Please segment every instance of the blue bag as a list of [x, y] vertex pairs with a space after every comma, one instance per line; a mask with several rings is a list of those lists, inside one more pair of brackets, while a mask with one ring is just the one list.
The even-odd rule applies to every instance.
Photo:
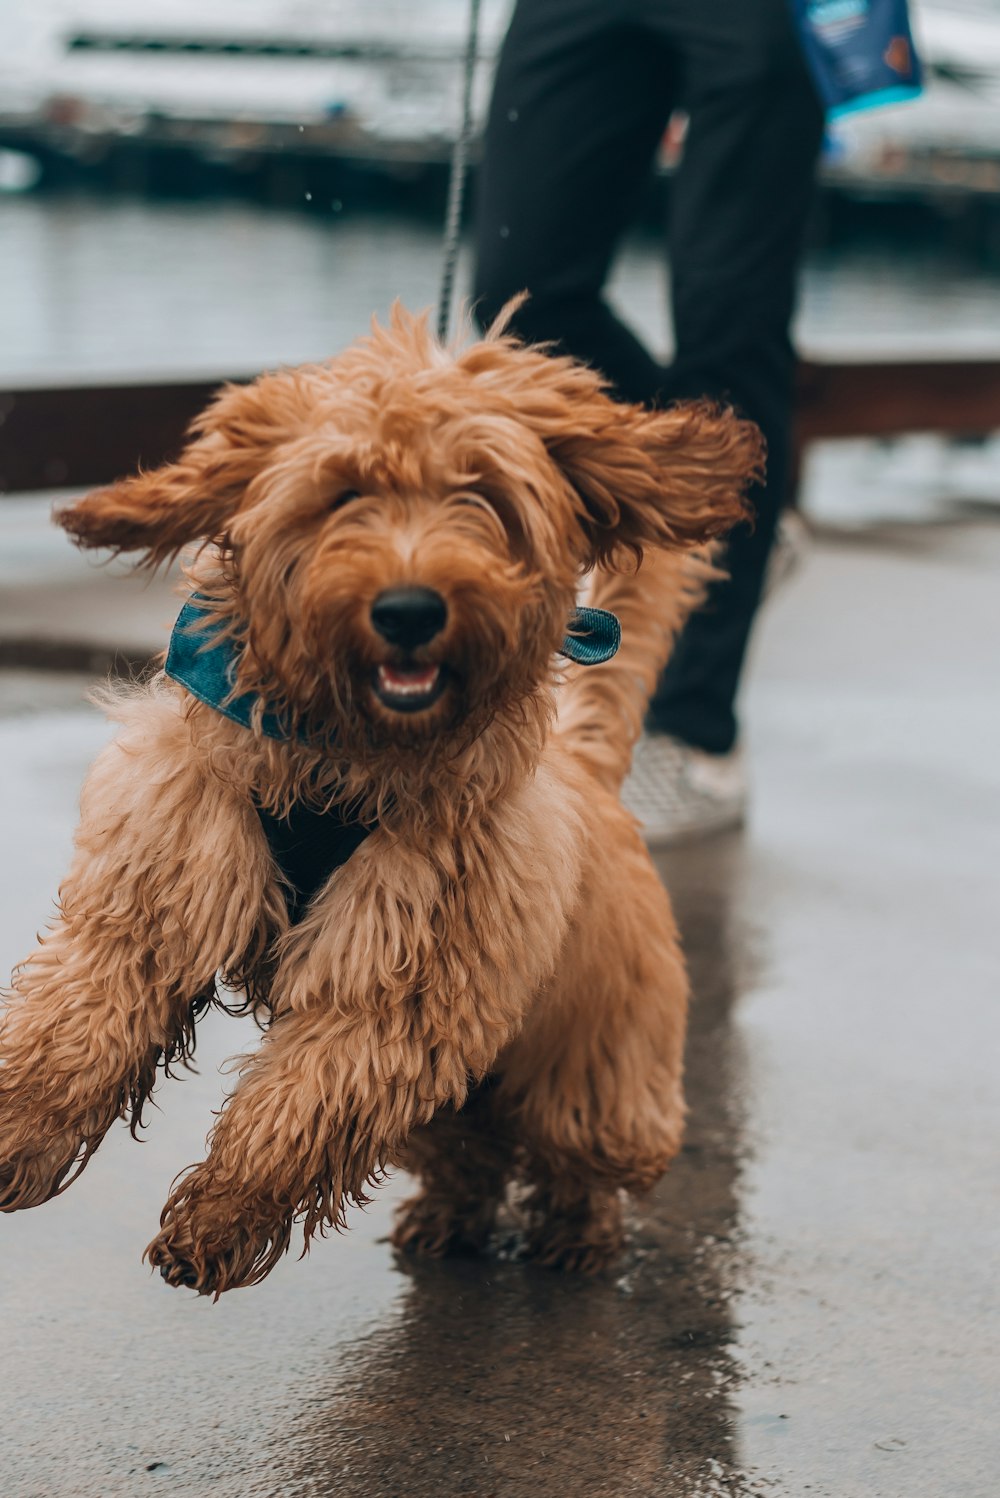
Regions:
[[829, 119], [918, 96], [922, 89], [921, 64], [914, 48], [906, 0], [790, 0], [808, 66]]

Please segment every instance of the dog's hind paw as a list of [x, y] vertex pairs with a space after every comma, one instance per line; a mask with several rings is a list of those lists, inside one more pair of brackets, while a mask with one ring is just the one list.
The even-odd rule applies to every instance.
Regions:
[[624, 1249], [625, 1237], [620, 1203], [616, 1193], [596, 1193], [560, 1203], [538, 1192], [529, 1210], [529, 1228], [523, 1258], [540, 1266], [585, 1275], [597, 1275], [612, 1267]]
[[488, 1245], [493, 1223], [492, 1203], [488, 1210], [482, 1206], [461, 1210], [453, 1202], [420, 1193], [399, 1206], [389, 1242], [399, 1252], [417, 1257], [440, 1258], [450, 1255], [475, 1255], [484, 1251]]
[[543, 1267], [586, 1276], [596, 1276], [611, 1268], [619, 1257], [624, 1246], [624, 1238], [611, 1242], [593, 1242], [531, 1237], [527, 1243], [522, 1255], [524, 1260]]

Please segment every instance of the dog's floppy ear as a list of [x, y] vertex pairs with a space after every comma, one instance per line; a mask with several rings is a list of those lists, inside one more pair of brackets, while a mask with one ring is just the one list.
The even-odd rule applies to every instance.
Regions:
[[190, 428], [191, 439], [177, 461], [101, 488], [56, 513], [55, 519], [82, 547], [110, 549], [116, 553], [143, 552], [138, 565], [153, 567], [174, 557], [188, 542], [221, 534], [242, 503], [246, 488], [280, 442], [295, 436], [303, 419], [305, 382], [291, 374], [264, 375], [250, 386], [225, 385]]
[[545, 444], [578, 498], [580, 522], [595, 562], [613, 562], [624, 553], [639, 558], [647, 544], [682, 550], [700, 546], [723, 534], [752, 514], [745, 495], [750, 483], [763, 477], [764, 442], [757, 426], [707, 401], [677, 405], [662, 412], [613, 402], [602, 396], [603, 411], [592, 409], [593, 425], [580, 424], [575, 431], [549, 434]]
[[612, 400], [600, 375], [593, 369], [540, 347], [524, 346], [506, 334], [499, 322], [486, 338], [468, 350], [462, 361], [493, 403], [503, 401], [512, 416], [531, 427], [569, 483], [590, 561], [607, 563], [630, 553], [637, 558], [647, 544], [687, 550], [723, 534], [751, 513], [745, 497], [749, 485], [763, 476], [764, 442], [756, 425], [709, 401], [685, 403], [660, 411]]

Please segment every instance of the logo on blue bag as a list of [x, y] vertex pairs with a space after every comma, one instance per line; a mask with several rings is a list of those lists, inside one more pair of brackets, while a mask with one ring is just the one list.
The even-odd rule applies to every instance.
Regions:
[[818, 30], [830, 31], [836, 29], [861, 25], [869, 13], [869, 0], [815, 0], [808, 8], [809, 23]]
[[862, 109], [867, 109], [916, 97], [921, 90], [920, 64], [912, 43], [906, 0], [792, 0], [793, 12], [806, 61], [829, 119]]

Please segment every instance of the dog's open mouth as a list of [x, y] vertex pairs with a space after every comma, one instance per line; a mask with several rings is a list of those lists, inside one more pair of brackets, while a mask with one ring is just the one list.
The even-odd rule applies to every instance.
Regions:
[[440, 698], [447, 681], [447, 671], [438, 664], [387, 665], [382, 664], [375, 669], [373, 686], [376, 697], [383, 706], [395, 712], [414, 713], [430, 707]]

